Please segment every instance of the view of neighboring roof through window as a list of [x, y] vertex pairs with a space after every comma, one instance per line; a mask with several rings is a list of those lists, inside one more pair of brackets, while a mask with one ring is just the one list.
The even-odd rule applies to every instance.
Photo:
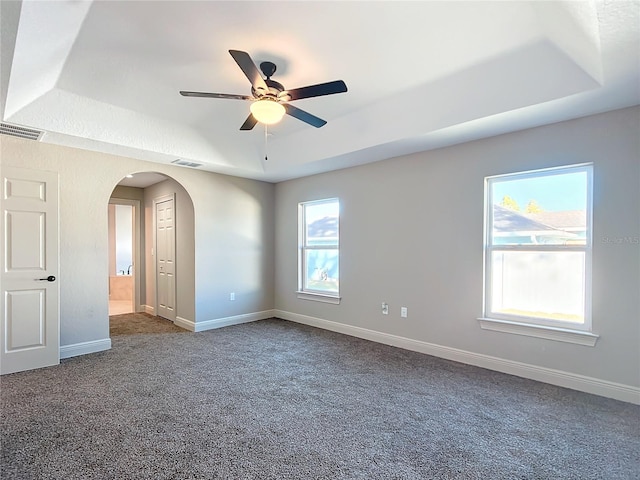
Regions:
[[485, 317], [539, 325], [558, 326], [590, 330], [590, 280], [591, 236], [590, 232], [591, 192], [591, 165], [579, 165], [491, 177], [487, 178], [487, 214], [485, 260]]
[[522, 174], [520, 178], [495, 177], [492, 183], [493, 227], [493, 244], [554, 244], [559, 245], [582, 244], [586, 241], [587, 221], [587, 171], [553, 174], [547, 171], [533, 175]]

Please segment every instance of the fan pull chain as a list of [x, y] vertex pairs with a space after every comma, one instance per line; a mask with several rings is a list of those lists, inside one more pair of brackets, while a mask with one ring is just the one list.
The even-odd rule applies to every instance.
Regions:
[[267, 161], [268, 159], [267, 147], [268, 143], [267, 141], [268, 135], [268, 126], [269, 125], [265, 124], [265, 135], [264, 140], [265, 138], [265, 143], [264, 147], [265, 155], [264, 160]]

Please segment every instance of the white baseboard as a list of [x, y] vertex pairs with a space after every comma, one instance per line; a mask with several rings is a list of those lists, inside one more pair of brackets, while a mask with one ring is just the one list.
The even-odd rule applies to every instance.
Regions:
[[144, 310], [144, 312], [151, 315], [155, 315], [155, 310], [153, 306], [145, 305], [141, 305], [141, 306]]
[[640, 388], [562, 371], [475, 353], [416, 340], [354, 326], [347, 325], [314, 317], [278, 310], [273, 310], [273, 316], [283, 319], [340, 333], [380, 343], [426, 354], [471, 365], [580, 391], [640, 405]]
[[201, 322], [194, 322], [190, 320], [179, 317], [176, 318], [175, 324], [193, 332], [197, 332], [250, 322], [261, 320], [273, 317], [275, 316], [274, 310], [265, 310], [267, 311], [256, 312], [245, 314], [203, 321]]
[[68, 358], [86, 354], [94, 353], [111, 349], [111, 339], [109, 338], [100, 340], [92, 341], [62, 346], [60, 348], [60, 359]]
[[178, 326], [187, 330], [194, 332], [195, 330], [195, 324], [193, 321], [177, 316], [175, 321], [173, 323]]

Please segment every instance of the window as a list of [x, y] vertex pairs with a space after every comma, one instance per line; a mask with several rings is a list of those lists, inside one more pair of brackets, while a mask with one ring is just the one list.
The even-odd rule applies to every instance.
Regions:
[[[486, 178], [485, 247], [485, 281], [484, 320], [494, 320], [503, 324], [525, 325], [559, 331], [590, 331], [591, 211], [592, 165], [579, 165], [490, 177]], [[504, 329], [513, 333], [523, 333], [522, 329], [517, 330]], [[497, 329], [494, 323], [491, 327], [481, 323], [484, 328]]]
[[328, 199], [318, 201], [299, 203], [299, 269], [298, 290], [299, 298], [338, 303], [339, 299], [339, 199]]

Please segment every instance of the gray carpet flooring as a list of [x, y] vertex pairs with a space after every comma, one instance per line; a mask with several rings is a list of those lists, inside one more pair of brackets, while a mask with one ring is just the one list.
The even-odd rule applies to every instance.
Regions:
[[160, 334], [163, 333], [187, 333], [189, 331], [175, 325], [169, 320], [156, 316], [145, 313], [130, 313], [110, 316], [109, 321], [110, 325], [109, 332], [111, 338], [123, 335], [134, 335], [152, 333]]
[[640, 479], [640, 407], [481, 369], [276, 319], [272, 319], [200, 333], [169, 332], [114, 336], [112, 350], [65, 360], [59, 366], [1, 377], [1, 479], [608, 479]]

